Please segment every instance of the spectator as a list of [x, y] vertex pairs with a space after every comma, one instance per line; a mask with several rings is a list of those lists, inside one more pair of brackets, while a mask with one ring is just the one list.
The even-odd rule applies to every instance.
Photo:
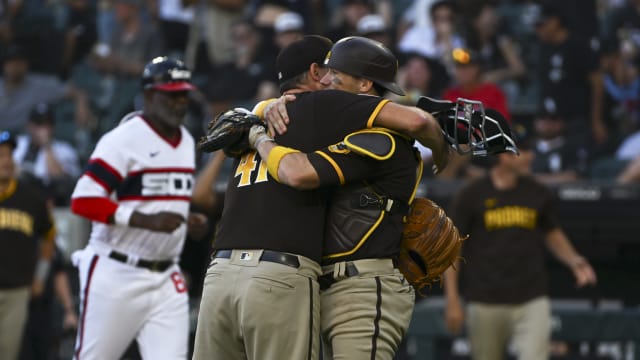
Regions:
[[8, 132], [3, 130], [0, 134], [0, 215], [3, 220], [0, 224], [0, 259], [0, 351], [4, 359], [16, 359], [19, 351], [27, 316], [27, 308], [30, 296], [37, 297], [43, 293], [45, 280], [49, 272], [54, 246], [55, 229], [46, 197], [36, 187], [15, 178], [15, 164], [12, 153], [16, 145], [15, 138]]
[[397, 80], [400, 87], [405, 90], [405, 96], [391, 96], [391, 98], [411, 106], [415, 105], [421, 96], [426, 96], [436, 98], [440, 98], [443, 92], [449, 85], [450, 79], [446, 70], [442, 64], [436, 60], [424, 56], [419, 53], [412, 52], [410, 53], [401, 53], [399, 57], [400, 63], [397, 76]]
[[[401, 64], [398, 70], [397, 77], [397, 82], [400, 88], [404, 89], [405, 95], [401, 96], [388, 92], [386, 96], [392, 100], [405, 105], [414, 106], [422, 95], [435, 98], [439, 98], [442, 92], [448, 83], [449, 79], [447, 72], [443, 65], [436, 60], [428, 58], [418, 53], [404, 53], [399, 56]], [[431, 165], [431, 150], [418, 142], [414, 145], [420, 150], [423, 160]]]
[[483, 80], [505, 86], [507, 81], [520, 79], [525, 73], [526, 69], [523, 61], [520, 56], [516, 45], [511, 38], [507, 29], [502, 24], [494, 2], [474, 2], [469, 8], [467, 20], [465, 41], [468, 47], [478, 53], [481, 59], [484, 73]]
[[201, 73], [205, 76], [219, 65], [233, 61], [234, 57], [233, 40], [231, 33], [232, 24], [240, 20], [249, 1], [245, 0], [212, 0], [208, 1], [188, 0], [187, 3], [196, 5], [194, 18], [190, 25], [189, 34], [185, 54], [185, 64], [197, 74]]
[[273, 25], [274, 31], [274, 41], [278, 51], [284, 48], [293, 42], [302, 38], [305, 33], [305, 23], [303, 18], [300, 14], [293, 12], [285, 12], [277, 16]]
[[29, 63], [23, 49], [17, 45], [12, 45], [6, 50], [3, 67], [3, 75], [0, 81], [0, 99], [4, 100], [0, 102], [0, 113], [2, 117], [2, 126], [9, 131], [20, 133], [24, 131], [31, 109], [40, 102], [53, 103], [66, 98], [73, 99], [75, 104], [75, 123], [81, 126], [89, 121], [90, 116], [89, 105], [85, 93], [77, 89], [70, 83], [63, 83], [54, 77], [31, 73], [29, 69]]
[[[522, 146], [520, 156], [509, 153], [499, 154], [488, 175], [465, 186], [454, 197], [449, 213], [462, 234], [470, 234], [469, 238], [463, 243], [462, 257], [466, 260], [445, 271], [445, 286], [446, 304], [445, 317], [446, 325], [452, 333], [459, 333], [466, 317], [467, 334], [470, 340], [472, 357], [476, 360], [503, 360], [508, 341], [512, 340], [518, 359], [548, 359], [551, 330], [551, 312], [546, 280], [544, 244], [555, 257], [572, 271], [578, 287], [596, 284], [596, 276], [588, 261], [577, 252], [559, 225], [553, 195], [547, 188], [530, 177], [530, 167], [533, 155], [530, 149]], [[466, 303], [466, 314], [463, 310], [460, 292]], [[460, 290], [457, 280], [461, 275]]]
[[604, 43], [602, 54], [600, 58], [600, 65], [603, 72], [604, 96], [603, 112], [605, 124], [612, 140], [611, 144], [617, 144], [621, 139], [640, 127], [640, 75], [636, 65], [637, 51], [629, 41], [629, 39], [622, 39], [622, 45], [618, 36], [614, 37]]
[[324, 35], [335, 42], [344, 37], [357, 35], [357, 24], [366, 15], [374, 13], [374, 8], [371, 0], [343, 0], [334, 15], [333, 21], [329, 28], [329, 31]]
[[111, 82], [110, 93], [105, 94], [111, 98], [106, 105], [106, 112], [100, 120], [99, 129], [100, 133], [105, 132], [110, 129], [128, 112], [140, 107], [133, 104], [136, 96], [141, 96], [139, 89], [139, 78], [147, 60], [162, 55], [164, 48], [159, 30], [151, 24], [142, 22], [143, 0], [115, 0], [114, 4], [115, 16], [115, 22], [111, 38], [107, 44], [101, 44], [92, 55], [91, 62], [93, 69], [101, 75], [103, 81]]
[[557, 111], [557, 107], [553, 101], [548, 101], [545, 105], [545, 109], [535, 117], [533, 124], [534, 128], [534, 137], [531, 141], [533, 146], [534, 158], [532, 162], [532, 171], [537, 180], [545, 184], [550, 185], [575, 181], [587, 175], [588, 165], [588, 151], [582, 143], [574, 143], [572, 137], [567, 137], [565, 131], [566, 125], [564, 116]]
[[393, 50], [396, 48], [395, 39], [392, 35], [390, 28], [385, 22], [383, 17], [378, 14], [369, 14], [360, 19], [357, 24], [356, 32], [358, 36], [366, 37], [379, 42], [386, 46], [389, 49]]
[[598, 68], [597, 60], [594, 53], [580, 37], [573, 34], [568, 25], [567, 16], [558, 5], [545, 2], [535, 23], [537, 36], [541, 44], [540, 55], [538, 66], [540, 85], [540, 98], [543, 104], [547, 98], [555, 99], [559, 112], [565, 114], [569, 133], [586, 143], [589, 136], [595, 140], [596, 145], [603, 145], [609, 136], [603, 120], [602, 112], [603, 96], [602, 75]]
[[32, 109], [26, 129], [26, 134], [17, 137], [17, 147], [14, 153], [14, 158], [18, 164], [20, 177], [34, 181], [45, 189], [46, 193], [51, 195], [55, 206], [65, 206], [69, 204], [69, 198], [74, 185], [81, 171], [77, 151], [68, 143], [57, 140], [54, 136], [55, 119], [52, 107], [45, 103], [39, 103]]
[[433, 2], [429, 9], [429, 13], [432, 25], [430, 26], [413, 24], [399, 40], [398, 45], [398, 50], [402, 52], [417, 52], [427, 57], [435, 59], [443, 63], [449, 72], [453, 73], [454, 64], [451, 55], [453, 49], [464, 46], [463, 38], [459, 35], [458, 12], [457, 6], [450, 0], [439, 0]]
[[461, 48], [457, 48], [452, 51], [452, 58], [455, 64], [454, 78], [453, 79], [454, 85], [445, 90], [443, 94], [443, 98], [451, 101], [455, 101], [460, 97], [472, 100], [482, 101], [486, 108], [492, 108], [498, 110], [510, 123], [511, 117], [508, 107], [506, 95], [501, 88], [494, 83], [485, 81], [481, 58], [478, 53], [470, 49]]
[[2, 8], [7, 10], [10, 29], [9, 41], [21, 45], [33, 72], [54, 76], [60, 74], [64, 44], [62, 28], [56, 2], [37, 1], [2, 2]]
[[97, 15], [96, 10], [91, 4], [89, 0], [72, 0], [68, 2], [68, 12], [65, 30], [65, 42], [62, 63], [62, 77], [65, 78], [71, 75], [74, 67], [83, 61], [86, 56], [90, 53], [97, 40]]
[[616, 36], [623, 35], [633, 39], [636, 46], [640, 45], [640, 39], [638, 36], [640, 33], [640, 9], [638, 5], [640, 5], [640, 0], [629, 0], [624, 2], [621, 6], [615, 7], [608, 9], [604, 15], [602, 32], [604, 36], [604, 38], [609, 39]]
[[173, 0], [159, 0], [157, 6], [157, 15], [159, 22], [159, 29], [162, 36], [162, 41], [168, 54], [172, 54], [174, 57], [183, 58], [184, 56], [189, 35], [189, 28], [194, 18], [195, 6], [191, 1]]
[[232, 24], [232, 30], [233, 46], [235, 54], [234, 61], [221, 65], [209, 79], [207, 93], [215, 115], [221, 109], [238, 106], [243, 107], [250, 107], [260, 100], [279, 96], [274, 60], [269, 54], [261, 51], [263, 42], [260, 32], [256, 29], [253, 23], [247, 20], [243, 20]]
[[[452, 57], [455, 63], [454, 80], [454, 85], [445, 90], [443, 94], [443, 98], [451, 101], [455, 101], [459, 98], [463, 98], [482, 102], [485, 108], [491, 108], [500, 112], [509, 123], [511, 118], [505, 93], [496, 84], [483, 81], [483, 72], [481, 64], [481, 59], [478, 53], [468, 49], [457, 48], [452, 51]], [[478, 158], [472, 158], [456, 154], [452, 154], [448, 166], [436, 176], [443, 178], [454, 178], [458, 177], [469, 178], [473, 178], [484, 175], [487, 169], [486, 159]]]

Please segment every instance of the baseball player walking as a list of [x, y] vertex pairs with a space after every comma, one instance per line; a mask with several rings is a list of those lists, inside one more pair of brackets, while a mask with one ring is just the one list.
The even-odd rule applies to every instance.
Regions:
[[75, 213], [92, 220], [92, 231], [87, 247], [73, 254], [72, 259], [79, 271], [80, 285], [81, 316], [76, 343], [75, 359], [118, 359], [135, 338], [142, 357], [146, 359], [183, 359], [187, 358], [189, 329], [187, 288], [177, 261], [189, 228], [203, 225], [204, 218], [189, 212], [195, 162], [194, 139], [181, 124], [187, 111], [189, 91], [195, 88], [190, 82], [190, 72], [181, 61], [159, 56], [146, 65], [142, 77], [144, 93], [143, 112], [128, 115], [117, 127], [102, 136], [92, 154], [86, 171], [78, 181], [72, 196], [72, 209]]
[[16, 139], [7, 131], [0, 131], [0, 247], [4, 250], [0, 251], [0, 358], [12, 360], [17, 358], [27, 317], [30, 296], [41, 296], [44, 289], [44, 284], [49, 272], [54, 250], [55, 230], [50, 212], [46, 203], [46, 196], [31, 185], [17, 179], [14, 159], [12, 154], [16, 146]]
[[[315, 188], [320, 186], [345, 185], [332, 190], [327, 213], [322, 264], [323, 274], [319, 280], [321, 288], [321, 323], [324, 354], [333, 359], [392, 359], [409, 326], [415, 299], [414, 289], [404, 278], [396, 266], [402, 234], [403, 217], [407, 214], [422, 176], [422, 161], [410, 138], [395, 134], [381, 127], [350, 134], [337, 144], [306, 154], [298, 152], [280, 158], [279, 164], [270, 165], [278, 155], [278, 147], [274, 142], [264, 141], [253, 131], [249, 141], [259, 142], [258, 151], [267, 161], [270, 174], [280, 182], [301, 189]], [[373, 40], [357, 37], [350, 37], [338, 41], [332, 48], [325, 62], [330, 72], [321, 80], [331, 88], [357, 93], [380, 96], [386, 89], [403, 96], [402, 90], [394, 83], [397, 60], [389, 50]], [[437, 159], [448, 154], [444, 139], [430, 143]], [[441, 134], [438, 127], [433, 133]]]

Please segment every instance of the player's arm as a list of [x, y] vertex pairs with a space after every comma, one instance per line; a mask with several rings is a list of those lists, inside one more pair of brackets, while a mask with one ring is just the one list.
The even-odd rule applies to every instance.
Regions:
[[417, 140], [422, 144], [432, 150], [433, 161], [436, 167], [435, 172], [441, 171], [446, 167], [449, 158], [450, 148], [445, 140], [440, 126], [435, 118], [430, 114], [416, 107], [405, 106], [391, 102], [387, 102], [382, 108], [374, 120], [374, 125], [395, 130], [411, 137]]
[[[249, 142], [260, 154], [262, 158], [266, 159], [268, 172], [276, 181], [300, 190], [313, 189], [321, 186], [334, 185], [342, 185], [348, 182], [365, 178], [374, 168], [375, 159], [382, 160], [389, 158], [393, 153], [395, 145], [393, 136], [382, 131], [369, 130], [364, 143], [358, 141], [359, 145], [353, 145], [349, 140], [358, 137], [363, 132], [358, 132], [348, 135], [342, 143], [310, 153], [303, 153], [298, 150], [278, 145], [272, 138], [265, 134], [262, 127], [253, 127], [249, 137]], [[368, 147], [383, 149], [380, 153], [369, 151]], [[331, 149], [340, 146], [340, 150], [332, 151]]]
[[308, 159], [307, 154], [291, 148], [280, 146], [267, 135], [263, 133], [263, 137], [251, 144], [259, 153], [262, 159], [267, 159], [267, 168], [270, 175], [277, 181], [281, 183], [301, 190], [317, 188], [320, 184], [320, 179], [317, 172]]
[[550, 251], [556, 258], [567, 266], [573, 272], [578, 288], [587, 285], [593, 285], [597, 283], [596, 275], [589, 262], [576, 251], [564, 231], [561, 228], [557, 227], [547, 232], [545, 239], [546, 244]]
[[454, 264], [445, 271], [444, 276], [444, 290], [446, 302], [445, 313], [445, 324], [449, 331], [454, 334], [459, 334], [464, 323], [464, 312], [458, 286], [459, 282], [459, 259]]
[[126, 166], [127, 160], [120, 151], [113, 150], [118, 148], [115, 144], [103, 141], [98, 143], [85, 172], [79, 179], [71, 196], [71, 210], [76, 214], [91, 220], [107, 224], [142, 228], [154, 231], [171, 233], [186, 221], [181, 214], [166, 211], [153, 214], [147, 214], [139, 212], [135, 208], [113, 201], [110, 196], [124, 180], [123, 173], [126, 173]]
[[[435, 172], [443, 170], [448, 163], [450, 148], [445, 140], [440, 126], [435, 118], [430, 114], [416, 107], [406, 106], [386, 101], [373, 120], [368, 126], [372, 127], [373, 125], [394, 130], [415, 139], [425, 146], [431, 149], [433, 153], [433, 161], [436, 167]], [[271, 100], [254, 108], [254, 113], [264, 119], [270, 129], [275, 128], [279, 134], [284, 133], [289, 120], [286, 108], [286, 102], [295, 100], [294, 95]]]
[[215, 191], [214, 185], [217, 181], [226, 157], [222, 151], [217, 151], [207, 163], [205, 167], [201, 170], [196, 179], [192, 194], [192, 204], [201, 209], [212, 211], [215, 207], [218, 201], [218, 197]]
[[32, 284], [32, 296], [39, 296], [43, 293], [45, 284], [51, 268], [51, 263], [54, 255], [55, 247], [55, 241], [56, 231], [49, 205], [43, 203], [41, 211], [37, 218], [39, 223], [38, 225], [38, 233], [40, 234], [39, 255]]

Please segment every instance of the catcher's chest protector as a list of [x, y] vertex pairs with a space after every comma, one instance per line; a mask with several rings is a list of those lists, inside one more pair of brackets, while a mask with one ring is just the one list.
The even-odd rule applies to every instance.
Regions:
[[329, 208], [325, 230], [325, 258], [331, 258], [349, 255], [357, 251], [366, 241], [369, 235], [378, 227], [385, 215], [384, 207], [388, 204], [386, 199], [372, 192], [370, 188], [363, 184], [354, 184], [341, 187], [333, 194]]

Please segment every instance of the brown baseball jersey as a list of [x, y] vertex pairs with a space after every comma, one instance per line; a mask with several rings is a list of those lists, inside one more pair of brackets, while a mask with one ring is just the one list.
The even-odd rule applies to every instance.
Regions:
[[45, 239], [52, 240], [54, 229], [53, 222], [45, 202], [46, 197], [30, 185], [20, 181], [12, 181], [6, 192], [0, 194], [0, 248], [4, 249], [0, 253], [0, 288], [10, 288], [30, 285], [33, 280], [36, 263], [39, 256], [38, 247], [40, 240]]
[[[250, 152], [235, 161], [228, 184], [223, 212], [214, 243], [215, 250], [230, 249], [265, 249], [302, 255], [318, 262], [321, 260], [326, 201], [326, 192], [317, 190], [299, 191], [277, 182], [268, 175], [266, 164], [256, 152]], [[287, 111], [292, 120], [286, 133], [276, 137], [276, 141], [281, 145], [308, 152], [334, 144], [356, 130], [371, 127], [377, 114], [387, 101], [379, 97], [352, 94], [335, 90], [313, 92], [296, 94], [296, 100], [287, 104]]]
[[[413, 198], [418, 184], [418, 167], [421, 160], [413, 144], [413, 140], [397, 135], [371, 134], [375, 136], [371, 142], [390, 140], [393, 144], [385, 154], [386, 160], [378, 159], [351, 151], [344, 141], [308, 155], [309, 160], [319, 174], [321, 186], [334, 185], [345, 185], [331, 188], [326, 228], [323, 264], [328, 264], [343, 261], [372, 258], [392, 258], [398, 256], [402, 231], [402, 221], [408, 210], [408, 205]], [[353, 225], [344, 220], [345, 216], [356, 218], [361, 211], [371, 213], [371, 222], [367, 224], [362, 217], [362, 223]], [[352, 231], [360, 232], [351, 239], [345, 239], [335, 234]], [[385, 208], [389, 201], [393, 201], [389, 212]], [[349, 226], [360, 229], [348, 230]], [[348, 203], [343, 207], [340, 201]]]

